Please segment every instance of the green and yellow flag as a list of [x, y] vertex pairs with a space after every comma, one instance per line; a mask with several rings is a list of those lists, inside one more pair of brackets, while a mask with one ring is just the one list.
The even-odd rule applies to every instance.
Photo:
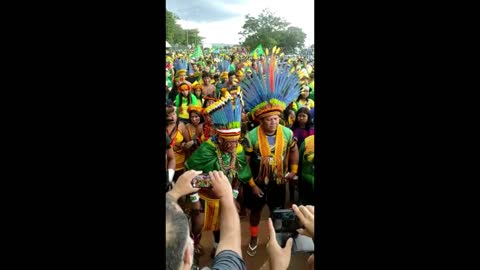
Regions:
[[252, 57], [257, 58], [259, 56], [265, 55], [265, 53], [261, 44], [257, 46], [255, 50], [253, 50], [250, 54], [250, 56], [254, 56]]

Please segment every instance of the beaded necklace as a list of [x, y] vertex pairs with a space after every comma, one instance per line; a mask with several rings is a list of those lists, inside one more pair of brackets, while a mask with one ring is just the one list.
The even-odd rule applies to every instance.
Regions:
[[225, 165], [222, 157], [222, 153], [217, 144], [216, 148], [216, 152], [219, 162], [220, 166], [222, 170], [228, 178], [232, 180], [232, 183], [235, 176], [236, 177], [237, 176], [236, 163], [236, 150], [235, 152], [231, 154], [230, 163], [229, 165]]

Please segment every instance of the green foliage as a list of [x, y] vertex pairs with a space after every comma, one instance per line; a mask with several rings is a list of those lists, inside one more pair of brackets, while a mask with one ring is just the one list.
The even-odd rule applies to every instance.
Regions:
[[171, 44], [187, 45], [187, 40], [189, 45], [196, 44], [200, 44], [203, 37], [199, 36], [199, 32], [198, 29], [184, 29], [176, 22], [179, 17], [172, 12], [166, 10], [166, 40]]
[[271, 48], [278, 45], [286, 53], [292, 52], [297, 48], [303, 48], [306, 35], [299, 27], [287, 27], [291, 24], [281, 18], [275, 16], [272, 12], [265, 8], [257, 18], [253, 17], [248, 14], [245, 16], [246, 20], [243, 26], [243, 30], [239, 34], [245, 39], [242, 45], [252, 50], [258, 45], [262, 44], [264, 48]]

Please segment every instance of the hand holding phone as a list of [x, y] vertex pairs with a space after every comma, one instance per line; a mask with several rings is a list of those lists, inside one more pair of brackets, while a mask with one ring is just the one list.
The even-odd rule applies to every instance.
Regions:
[[293, 254], [300, 253], [309, 253], [314, 251], [314, 244], [312, 239], [303, 235], [299, 235], [297, 230], [303, 227], [299, 219], [295, 213], [292, 209], [280, 209], [273, 211], [273, 219], [272, 221], [274, 229], [276, 233], [276, 239], [278, 243], [282, 248], [286, 246], [287, 241], [289, 238], [293, 238], [293, 242], [292, 251]]
[[275, 232], [280, 233], [288, 233], [292, 234], [297, 233], [297, 229], [301, 228], [299, 220], [292, 209], [278, 209], [273, 211], [273, 222], [275, 230]]

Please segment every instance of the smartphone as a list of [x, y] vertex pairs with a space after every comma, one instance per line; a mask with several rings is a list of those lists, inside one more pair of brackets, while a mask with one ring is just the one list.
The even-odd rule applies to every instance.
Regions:
[[275, 230], [276, 233], [288, 233], [293, 234], [297, 233], [297, 229], [301, 228], [300, 223], [297, 217], [293, 211], [292, 209], [278, 209], [273, 211], [273, 216], [272, 220]]
[[288, 239], [293, 237], [292, 254], [309, 253], [314, 253], [314, 243], [312, 239], [308, 237], [298, 234], [297, 229], [302, 228], [302, 227], [298, 218], [295, 214], [292, 209], [281, 209], [279, 210], [274, 210], [272, 220], [273, 224], [276, 234], [276, 239], [280, 246], [284, 248]]
[[195, 176], [192, 181], [192, 186], [195, 188], [212, 188], [211, 183], [211, 179], [209, 175], [210, 174], [202, 174]]

